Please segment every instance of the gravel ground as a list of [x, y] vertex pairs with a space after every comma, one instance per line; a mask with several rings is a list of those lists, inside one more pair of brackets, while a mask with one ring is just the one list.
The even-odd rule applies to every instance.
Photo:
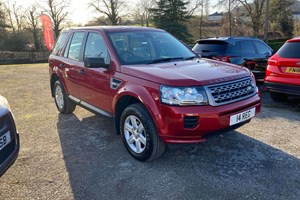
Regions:
[[20, 134], [21, 146], [20, 155], [15, 163], [0, 179], [0, 199], [136, 199], [273, 199], [300, 199], [300, 116], [299, 99], [292, 99], [284, 103], [276, 103], [270, 99], [269, 94], [262, 92], [263, 98], [263, 106], [261, 114], [246, 125], [234, 131], [213, 137], [205, 143], [186, 145], [171, 145], [164, 155], [159, 159], [153, 162], [143, 163], [136, 161], [130, 157], [122, 143], [120, 136], [116, 136], [111, 119], [95, 115], [79, 107], [75, 111], [73, 115], [62, 115], [58, 113], [50, 94], [48, 68], [47, 64], [33, 64], [29, 65], [0, 65], [0, 94], [8, 99], [15, 116]]

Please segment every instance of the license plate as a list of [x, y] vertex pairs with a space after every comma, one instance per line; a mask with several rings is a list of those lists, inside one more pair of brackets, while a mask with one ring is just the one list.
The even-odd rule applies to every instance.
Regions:
[[234, 125], [247, 120], [250, 119], [255, 116], [255, 108], [253, 108], [248, 110], [247, 110], [237, 114], [230, 116], [230, 126], [233, 125]]
[[300, 68], [287, 67], [286, 69], [286, 73], [291, 73], [300, 74]]
[[5, 135], [0, 136], [0, 150], [2, 150], [5, 146], [9, 144], [11, 140], [10, 133], [10, 131], [9, 131], [4, 134]]

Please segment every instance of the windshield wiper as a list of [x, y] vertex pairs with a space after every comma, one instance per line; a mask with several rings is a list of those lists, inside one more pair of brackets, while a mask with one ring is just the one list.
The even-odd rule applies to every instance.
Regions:
[[168, 58], [161, 58], [154, 60], [151, 61], [146, 64], [154, 64], [163, 62], [167, 62], [175, 60], [182, 60], [185, 58], [181, 57], [172, 57], [174, 58], [170, 57], [166, 57]]
[[184, 60], [191, 60], [196, 58], [200, 58], [197, 56], [189, 56], [191, 57], [186, 57], [182, 59]]
[[193, 56], [189, 57], [173, 57], [161, 58], [154, 60], [151, 61], [146, 64], [154, 64], [164, 62], [168, 62], [176, 60], [190, 60], [198, 57], [196, 56]]

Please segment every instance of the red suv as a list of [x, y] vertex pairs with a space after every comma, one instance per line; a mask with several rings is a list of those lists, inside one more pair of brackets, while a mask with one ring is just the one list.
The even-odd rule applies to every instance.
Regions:
[[261, 110], [261, 99], [253, 75], [248, 69], [238, 66], [213, 60], [199, 59], [196, 54], [175, 38], [166, 32], [158, 29], [137, 27], [86, 27], [63, 30], [49, 58], [50, 83], [52, 93], [58, 110], [62, 113], [72, 113], [77, 105], [81, 106], [95, 113], [111, 117], [114, 121], [117, 133], [121, 135], [128, 152], [136, 159], [142, 161], [151, 160], [159, 157], [165, 151], [165, 143], [188, 143], [204, 141], [207, 134], [226, 129], [234, 129], [250, 121]]
[[268, 64], [264, 81], [264, 89], [271, 92], [271, 97], [275, 100], [286, 100], [289, 95], [293, 95], [300, 96], [300, 38], [294, 38], [287, 41], [268, 61]]

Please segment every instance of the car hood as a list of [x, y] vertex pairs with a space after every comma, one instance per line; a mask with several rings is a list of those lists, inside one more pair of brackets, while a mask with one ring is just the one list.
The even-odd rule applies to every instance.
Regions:
[[194, 59], [196, 60], [174, 62], [170, 62], [157, 64], [126, 66], [122, 66], [122, 73], [132, 76], [161, 84], [173, 86], [184, 86], [201, 85], [205, 85], [214, 84], [226, 81], [230, 81], [245, 77], [250, 75], [249, 70], [243, 67], [235, 65], [222, 62], [205, 59]]

